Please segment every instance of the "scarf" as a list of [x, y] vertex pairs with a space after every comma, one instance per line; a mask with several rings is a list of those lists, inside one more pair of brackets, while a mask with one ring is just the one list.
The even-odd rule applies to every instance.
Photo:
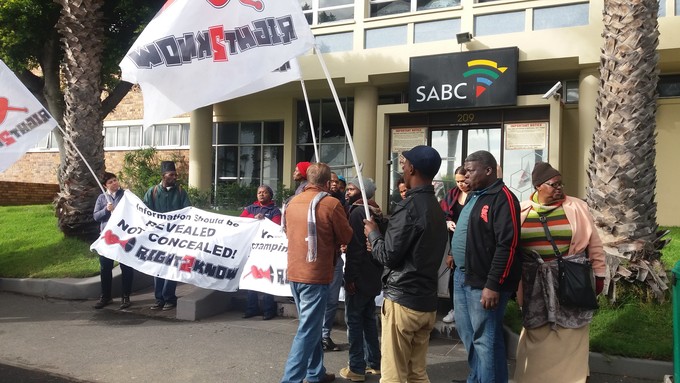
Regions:
[[307, 262], [315, 262], [317, 258], [317, 238], [316, 217], [315, 210], [317, 206], [321, 199], [329, 195], [327, 192], [319, 192], [314, 198], [311, 202], [309, 207], [307, 220], [308, 232], [307, 243], [308, 241]]

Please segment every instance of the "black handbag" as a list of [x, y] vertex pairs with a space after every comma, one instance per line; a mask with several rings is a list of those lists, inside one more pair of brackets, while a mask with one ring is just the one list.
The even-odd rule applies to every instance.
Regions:
[[568, 307], [576, 307], [589, 310], [593, 310], [598, 308], [597, 298], [592, 283], [592, 267], [586, 256], [584, 263], [564, 260], [550, 233], [545, 215], [539, 213], [539, 219], [543, 226], [547, 238], [550, 242], [557, 258], [558, 268], [558, 296], [560, 305]]

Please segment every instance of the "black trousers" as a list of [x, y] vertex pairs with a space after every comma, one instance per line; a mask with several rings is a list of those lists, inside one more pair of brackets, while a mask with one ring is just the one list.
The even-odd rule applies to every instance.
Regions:
[[[106, 299], [112, 299], [112, 270], [114, 266], [114, 260], [99, 255], [100, 268], [101, 290], [101, 296]], [[122, 276], [122, 296], [130, 296], [132, 288], [134, 269], [121, 263], [120, 264]]]

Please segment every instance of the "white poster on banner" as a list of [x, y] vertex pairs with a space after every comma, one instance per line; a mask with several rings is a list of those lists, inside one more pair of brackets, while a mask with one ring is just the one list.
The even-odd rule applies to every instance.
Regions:
[[249, 255], [252, 242], [256, 237], [264, 238], [280, 231], [280, 227], [270, 221], [221, 215], [190, 207], [168, 213], [158, 213], [148, 209], [144, 203], [130, 191], [126, 191], [124, 196], [112, 213], [110, 218], [100, 237], [91, 245], [91, 249], [103, 256], [116, 260], [146, 274], [163, 278], [192, 284], [204, 288], [225, 291], [236, 291], [243, 267]]
[[43, 106], [21, 82], [11, 70], [0, 59], [0, 173], [8, 168], [56, 127], [57, 123]]
[[256, 239], [252, 242], [252, 246], [249, 258], [246, 263], [240, 280], [239, 289], [257, 291], [278, 296], [292, 296], [287, 277], [287, 258], [288, 240], [284, 237], [278, 238], [268, 238]]

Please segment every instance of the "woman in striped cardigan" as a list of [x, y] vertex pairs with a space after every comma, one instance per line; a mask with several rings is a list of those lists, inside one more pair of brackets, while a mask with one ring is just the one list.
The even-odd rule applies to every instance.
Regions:
[[528, 200], [521, 203], [521, 246], [525, 255], [523, 264], [522, 281], [518, 294], [518, 302], [522, 306], [523, 328], [518, 346], [515, 382], [585, 382], [588, 375], [589, 339], [589, 327], [594, 311], [573, 307], [560, 306], [557, 293], [557, 257], [540, 218], [544, 217], [552, 238], [565, 260], [576, 260], [586, 257], [590, 259], [596, 279], [596, 294], [602, 291], [605, 273], [605, 261], [602, 244], [585, 201], [564, 195], [561, 174], [548, 163], [540, 162], [535, 165], [531, 176], [535, 191]]

